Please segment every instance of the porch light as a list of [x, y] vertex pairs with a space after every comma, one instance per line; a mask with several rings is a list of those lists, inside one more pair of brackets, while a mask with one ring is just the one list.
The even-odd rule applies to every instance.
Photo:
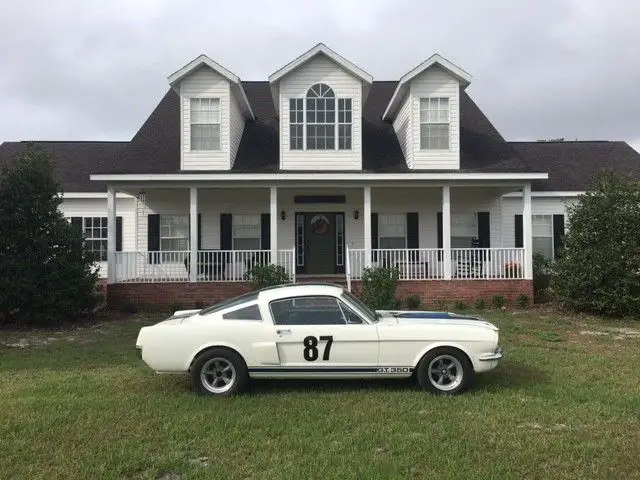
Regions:
[[354, 219], [356, 220], [360, 219], [359, 218], [360, 213], [358, 209], [355, 209], [354, 212]]
[[285, 210], [282, 210], [280, 214], [280, 217], [282, 221], [286, 220], [286, 214]]
[[144, 190], [140, 190], [137, 195], [137, 198], [139, 202], [145, 203], [146, 201], [146, 194]]

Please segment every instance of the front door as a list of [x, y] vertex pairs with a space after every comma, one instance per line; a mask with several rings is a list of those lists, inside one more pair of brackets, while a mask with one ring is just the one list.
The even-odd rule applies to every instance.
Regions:
[[367, 323], [339, 299], [331, 296], [313, 296], [296, 297], [273, 301], [270, 306], [274, 322], [275, 338], [282, 371], [334, 376], [335, 374], [348, 376], [358, 374], [375, 374], [378, 366], [378, 335], [376, 326]]
[[344, 251], [345, 247], [344, 224], [344, 214], [332, 212], [323, 213], [315, 212], [313, 213], [300, 213], [296, 215], [296, 222], [298, 273], [325, 275], [344, 273]]

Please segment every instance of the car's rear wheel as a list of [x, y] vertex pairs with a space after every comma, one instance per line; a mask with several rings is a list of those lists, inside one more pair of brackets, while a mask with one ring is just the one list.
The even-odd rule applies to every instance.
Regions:
[[246, 365], [244, 361], [238, 354], [231, 350], [223, 348], [212, 348], [202, 353], [196, 357], [191, 369], [192, 382], [195, 389], [199, 394], [214, 396], [229, 396], [234, 394], [241, 390], [248, 383], [248, 374]]
[[473, 367], [464, 353], [457, 349], [444, 347], [435, 349], [429, 352], [423, 357], [418, 366], [417, 373], [417, 379], [420, 386], [425, 389], [434, 393], [451, 395], [459, 393], [467, 389], [472, 382], [474, 375]]

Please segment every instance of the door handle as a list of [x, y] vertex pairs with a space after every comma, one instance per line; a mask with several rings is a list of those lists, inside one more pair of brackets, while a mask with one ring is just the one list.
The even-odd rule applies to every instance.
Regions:
[[276, 332], [278, 335], [288, 334], [291, 334], [291, 330], [289, 329], [280, 329], [276, 330]]

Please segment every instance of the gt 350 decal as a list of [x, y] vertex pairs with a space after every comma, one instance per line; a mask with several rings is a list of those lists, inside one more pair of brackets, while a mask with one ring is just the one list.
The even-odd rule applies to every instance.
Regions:
[[378, 373], [411, 373], [414, 369], [410, 367], [378, 367], [377, 372]]

